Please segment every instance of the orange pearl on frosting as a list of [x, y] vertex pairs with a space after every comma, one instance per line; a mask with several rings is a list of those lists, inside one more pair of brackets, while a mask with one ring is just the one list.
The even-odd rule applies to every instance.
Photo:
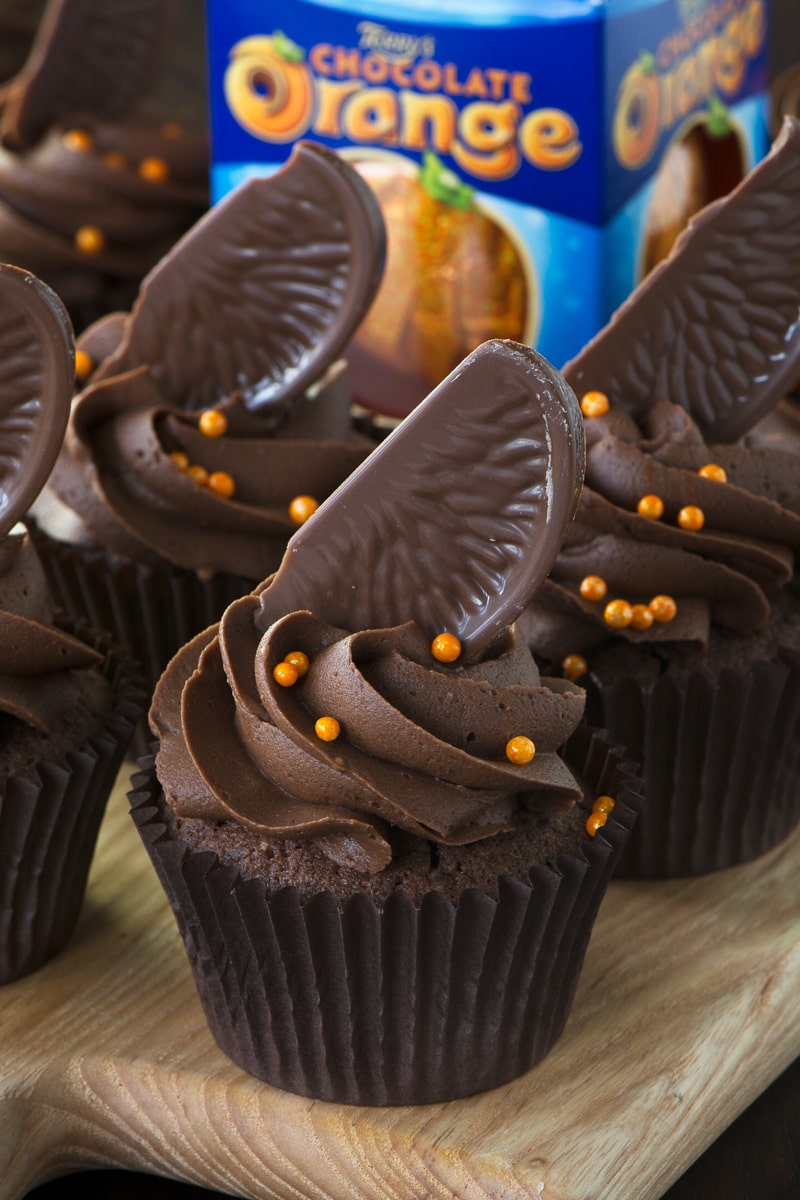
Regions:
[[599, 829], [603, 827], [607, 821], [607, 814], [603, 812], [594, 812], [587, 818], [585, 826], [587, 832], [590, 836], [594, 837]]
[[190, 465], [188, 456], [183, 451], [172, 451], [169, 456], [170, 460], [177, 469], [182, 472], [188, 471], [189, 465]]
[[295, 650], [286, 655], [284, 661], [295, 668], [299, 676], [304, 676], [309, 669], [310, 663], [309, 657], [302, 650]]
[[198, 429], [205, 436], [211, 438], [216, 438], [222, 436], [226, 433], [228, 426], [227, 419], [223, 413], [216, 409], [207, 409], [202, 412], [198, 419]]
[[456, 662], [461, 653], [461, 642], [457, 636], [448, 632], [443, 632], [435, 637], [431, 644], [431, 653], [438, 662], [448, 663]]
[[301, 525], [312, 516], [319, 506], [318, 501], [308, 495], [298, 495], [291, 502], [289, 506], [289, 513], [290, 517], [296, 524]]
[[201, 465], [190, 465], [187, 470], [187, 474], [194, 482], [200, 486], [207, 486], [209, 478], [209, 472]]
[[299, 675], [296, 667], [292, 664], [286, 661], [282, 661], [275, 666], [273, 670], [273, 677], [278, 684], [283, 687], [291, 687], [297, 682]]
[[573, 679], [585, 674], [588, 670], [588, 664], [585, 658], [577, 653], [569, 654], [562, 660], [561, 666], [567, 679]]
[[604, 619], [607, 624], [613, 628], [621, 629], [630, 625], [633, 619], [633, 608], [625, 599], [616, 599], [608, 603], [604, 610]]
[[76, 128], [65, 131], [62, 137], [62, 144], [67, 150], [83, 153], [90, 151], [93, 146], [93, 140], [90, 134], [85, 130]]
[[690, 531], [698, 531], [703, 527], [705, 519], [703, 511], [699, 507], [692, 505], [687, 505], [679, 511], [677, 519], [679, 526], [685, 530]]
[[588, 575], [580, 582], [580, 592], [582, 597], [589, 601], [595, 602], [603, 599], [607, 592], [607, 584], [600, 576], [594, 575]]
[[705, 478], [718, 482], [727, 482], [727, 474], [724, 468], [714, 463], [708, 463], [698, 469], [698, 475]]
[[606, 795], [601, 795], [595, 799], [592, 806], [593, 812], [599, 812], [610, 813], [614, 808], [616, 803], [613, 797]]
[[321, 740], [329, 742], [337, 739], [340, 734], [340, 723], [336, 718], [329, 716], [324, 716], [317, 719], [315, 723], [315, 732], [317, 737]]
[[228, 472], [222, 471], [217, 471], [210, 474], [207, 481], [209, 489], [217, 495], [223, 498], [231, 498], [235, 492], [235, 483], [232, 477]]
[[601, 391], [593, 390], [584, 394], [580, 402], [581, 410], [585, 418], [592, 418], [602, 416], [607, 414], [610, 406], [608, 396]]
[[653, 613], [649, 606], [642, 604], [636, 604], [632, 606], [632, 613], [631, 628], [641, 631], [649, 629], [653, 624], [655, 618]]
[[642, 516], [652, 520], [656, 520], [660, 519], [664, 511], [664, 502], [660, 497], [654, 494], [647, 494], [640, 499], [637, 505], [637, 512]]
[[76, 378], [80, 381], [86, 380], [91, 374], [94, 368], [94, 363], [91, 357], [84, 350], [78, 349], [75, 353], [75, 372]]
[[169, 169], [167, 163], [162, 158], [155, 156], [150, 156], [141, 160], [138, 167], [138, 172], [141, 177], [149, 182], [159, 183], [166, 181], [169, 175]]
[[522, 735], [518, 735], [510, 739], [506, 746], [506, 756], [514, 765], [525, 765], [533, 760], [535, 756], [536, 750], [534, 742], [526, 736]]
[[673, 597], [668, 595], [660, 594], [651, 599], [649, 606], [655, 620], [664, 623], [671, 621], [677, 615], [677, 604]]
[[79, 228], [74, 235], [74, 245], [80, 253], [90, 256], [101, 253], [106, 243], [105, 234], [96, 226], [86, 225]]

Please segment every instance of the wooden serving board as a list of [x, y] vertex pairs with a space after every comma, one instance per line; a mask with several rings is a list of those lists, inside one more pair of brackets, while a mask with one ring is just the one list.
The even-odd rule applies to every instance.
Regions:
[[112, 1166], [142, 1170], [258, 1200], [524, 1200], [649, 1200], [658, 1196], [800, 1051], [800, 831], [758, 862], [701, 879], [649, 884], [613, 883], [603, 902], [566, 1032], [549, 1057], [518, 1081], [467, 1100], [416, 1108], [350, 1108], [296, 1097], [257, 1082], [225, 1059], [208, 1032], [174, 920], [128, 813], [126, 768], [109, 803], [78, 929], [66, 951], [38, 972], [0, 990], [0, 1200], [16, 1200], [37, 1184], [75, 1170]]

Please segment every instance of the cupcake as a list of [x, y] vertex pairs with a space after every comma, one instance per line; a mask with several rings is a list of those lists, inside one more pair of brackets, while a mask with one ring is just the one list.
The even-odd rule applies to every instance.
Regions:
[[57, 291], [78, 330], [105, 313], [131, 307], [142, 278], [209, 207], [209, 153], [206, 115], [205, 52], [196, 5], [177, 0], [121, 7], [83, 0], [50, 0], [25, 64], [0, 92], [0, 259], [28, 269]]
[[367, 456], [375, 442], [354, 428], [341, 352], [375, 293], [383, 260], [384, 234], [376, 202], [354, 171], [325, 149], [301, 142], [278, 174], [244, 183], [201, 219], [146, 279], [131, 314], [110, 314], [79, 337], [77, 363], [85, 384], [74, 401], [64, 445], [49, 482], [34, 511], [40, 552], [56, 595], [65, 609], [113, 631], [141, 662], [151, 687], [172, 655], [195, 634], [219, 618], [226, 605], [277, 569], [288, 539], [303, 519]]
[[588, 687], [587, 711], [643, 765], [646, 802], [618, 872], [646, 879], [699, 874], [751, 860], [781, 842], [800, 821], [797, 750], [800, 740], [800, 635], [796, 567], [800, 541], [800, 459], [790, 447], [749, 443], [747, 429], [766, 417], [800, 369], [800, 239], [796, 223], [800, 200], [800, 123], [789, 120], [773, 151], [728, 198], [707, 208], [696, 218], [665, 264], [632, 295], [606, 329], [564, 370], [583, 402], [587, 443], [586, 483], [575, 520], [549, 578], [524, 616], [525, 637], [544, 663], [557, 664]]
[[514, 620], [546, 572], [574, 511], [584, 462], [579, 410], [560, 376], [531, 349], [511, 342], [488, 342], [473, 353], [388, 438], [292, 538], [278, 572], [179, 652], [158, 683], [151, 710], [155, 757], [144, 758], [131, 795], [132, 815], [175, 913], [211, 1032], [227, 1055], [250, 1074], [294, 1093], [340, 1102], [376, 1105], [439, 1102], [491, 1088], [524, 1073], [547, 1053], [563, 1031], [598, 905], [634, 817], [638, 793], [635, 769], [603, 734], [580, 726], [585, 694], [568, 680], [543, 678], [514, 629]]
[[4, 366], [0, 395], [0, 497], [0, 654], [3, 664], [0, 689], [0, 983], [5, 984], [37, 969], [65, 945], [78, 919], [102, 813], [144, 700], [136, 668], [108, 637], [79, 624], [57, 618], [31, 541], [17, 520], [47, 476], [66, 424], [73, 379], [72, 336], [66, 313], [53, 293], [26, 272], [0, 265], [0, 337]]

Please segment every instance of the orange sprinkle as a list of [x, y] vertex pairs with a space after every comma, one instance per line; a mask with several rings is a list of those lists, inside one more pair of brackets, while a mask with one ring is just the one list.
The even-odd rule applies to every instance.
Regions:
[[604, 619], [607, 624], [614, 628], [624, 628], [631, 624], [633, 617], [633, 608], [625, 599], [616, 599], [607, 604], [604, 611]]
[[580, 403], [581, 409], [584, 417], [590, 418], [602, 416], [607, 414], [609, 410], [609, 400], [606, 394], [600, 391], [589, 391], [582, 396]]
[[448, 632], [443, 632], [435, 637], [431, 644], [431, 653], [436, 660], [445, 663], [455, 662], [461, 654], [461, 643], [457, 636]]
[[698, 531], [703, 527], [705, 519], [703, 511], [698, 507], [693, 505], [689, 505], [682, 508], [678, 514], [677, 520], [680, 527], [688, 531]]
[[77, 379], [81, 381], [88, 379], [94, 368], [94, 363], [91, 357], [83, 350], [77, 349], [75, 353], [75, 374]]
[[608, 814], [614, 809], [616, 803], [613, 797], [606, 795], [601, 795], [595, 799], [592, 806], [592, 810], [596, 813], [600, 812]]
[[641, 631], [649, 629], [652, 625], [655, 618], [653, 612], [647, 605], [641, 604], [636, 604], [632, 606], [632, 614], [631, 627]]
[[158, 183], [163, 182], [169, 177], [169, 170], [167, 164], [163, 159], [156, 156], [150, 156], [141, 160], [138, 167], [138, 172], [140, 176], [150, 182]]
[[287, 654], [284, 661], [295, 668], [299, 676], [304, 676], [308, 671], [310, 664], [309, 658], [302, 650], [294, 650]]
[[658, 520], [663, 515], [664, 509], [664, 504], [662, 499], [658, 496], [654, 494], [647, 494], [640, 499], [637, 506], [637, 512], [644, 517], [653, 520]]
[[208, 477], [207, 484], [210, 490], [222, 498], [231, 498], [234, 494], [236, 489], [234, 480], [228, 472], [222, 471], [217, 471], [212, 473]]
[[198, 427], [200, 432], [205, 436], [211, 438], [218, 438], [226, 433], [228, 426], [227, 418], [222, 412], [216, 409], [206, 409], [200, 415], [198, 421]]
[[340, 734], [340, 723], [336, 718], [328, 716], [324, 716], [317, 719], [315, 723], [315, 733], [319, 739], [328, 742], [336, 740]]
[[91, 136], [87, 131], [80, 129], [71, 129], [64, 132], [62, 136], [62, 145], [68, 150], [85, 153], [91, 150], [93, 146], [93, 140]]
[[649, 608], [655, 620], [664, 623], [671, 621], [675, 616], [677, 612], [677, 605], [675, 599], [668, 595], [660, 594], [650, 600]]
[[711, 480], [719, 482], [727, 482], [727, 474], [724, 468], [714, 463], [708, 463], [698, 469], [698, 475]]
[[201, 486], [207, 486], [209, 478], [209, 472], [200, 464], [188, 467], [187, 473], [194, 482]]
[[179, 471], [183, 472], [188, 471], [189, 465], [189, 458], [183, 451], [172, 451], [169, 456], [172, 463]]
[[306, 495], [298, 495], [291, 502], [289, 506], [289, 514], [291, 518], [296, 524], [301, 525], [312, 516], [319, 506], [318, 502], [313, 497]]
[[607, 813], [600, 811], [598, 812], [593, 812], [587, 819], [585, 827], [588, 834], [593, 837], [596, 835], [597, 831], [605, 825], [607, 821]]
[[119, 170], [124, 169], [127, 165], [127, 161], [125, 157], [121, 152], [112, 150], [103, 154], [102, 159], [106, 166], [114, 170]]
[[100, 253], [105, 247], [106, 242], [104, 233], [96, 226], [87, 225], [79, 228], [74, 235], [74, 245], [80, 253], [90, 256]]
[[581, 581], [580, 588], [580, 592], [583, 598], [590, 601], [597, 601], [601, 600], [605, 597], [607, 590], [607, 584], [600, 576], [594, 575], [588, 575]]
[[298, 681], [299, 674], [295, 666], [288, 662], [284, 661], [277, 664], [273, 670], [273, 677], [278, 684], [283, 687], [291, 687]]
[[506, 756], [514, 765], [525, 765], [533, 760], [536, 750], [534, 742], [529, 738], [523, 735], [519, 735], [510, 739], [506, 746]]
[[577, 653], [569, 654], [562, 660], [561, 665], [565, 675], [569, 679], [573, 679], [585, 674], [588, 670], [588, 664], [585, 658]]

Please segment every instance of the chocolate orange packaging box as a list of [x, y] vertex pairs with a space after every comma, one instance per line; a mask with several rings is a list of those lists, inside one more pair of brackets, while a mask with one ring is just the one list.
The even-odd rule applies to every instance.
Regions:
[[661, 260], [694, 212], [735, 186], [768, 149], [766, 108], [768, 0], [441, 0], [437, 5], [404, 0], [208, 0], [212, 146], [212, 197], [216, 201], [244, 178], [277, 170], [299, 139], [320, 141], [354, 162], [377, 194], [389, 234], [385, 281], [348, 354], [356, 397], [366, 408], [401, 417], [483, 340], [499, 337], [526, 342], [557, 364], [567, 362], [592, 337], [640, 280]]

